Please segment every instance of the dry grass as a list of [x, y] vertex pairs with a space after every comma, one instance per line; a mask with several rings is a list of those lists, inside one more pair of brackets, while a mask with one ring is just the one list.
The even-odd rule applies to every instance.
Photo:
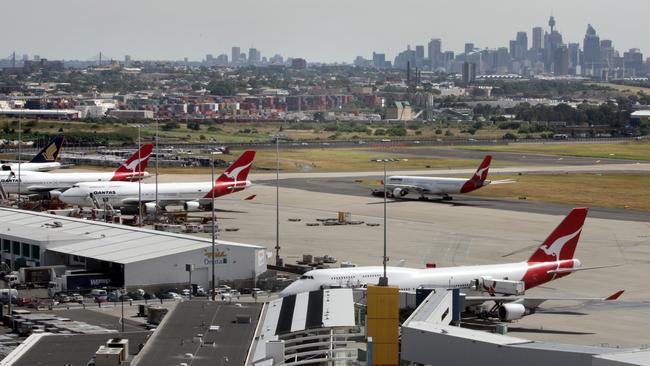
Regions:
[[518, 144], [499, 146], [471, 146], [457, 147], [464, 149], [484, 151], [505, 152], [532, 153], [571, 156], [602, 158], [610, 158], [634, 160], [650, 160], [650, 143], [645, 141], [630, 142], [607, 144], [525, 144]]
[[614, 174], [534, 174], [515, 176], [508, 176], [502, 175], [492, 176], [492, 179], [514, 179], [518, 183], [499, 185], [491, 185], [472, 193], [472, 195], [513, 199], [520, 199], [524, 197], [528, 200], [561, 203], [569, 203], [577, 205], [632, 209], [650, 211], [650, 191], [648, 187], [650, 180], [650, 174], [632, 174], [616, 173]]

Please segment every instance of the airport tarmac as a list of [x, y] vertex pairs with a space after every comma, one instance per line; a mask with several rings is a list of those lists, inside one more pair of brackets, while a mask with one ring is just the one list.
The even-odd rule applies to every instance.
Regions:
[[[645, 278], [650, 260], [650, 222], [628, 221], [588, 217], [576, 255], [586, 267], [620, 263], [619, 267], [580, 272], [530, 291], [528, 296], [579, 297], [596, 297], [607, 296], [620, 289], [627, 290], [618, 305], [600, 304], [581, 307], [572, 302], [547, 302], [543, 308], [562, 307], [557, 314], [540, 313], [511, 324], [509, 328], [513, 335], [540, 341], [589, 345], [607, 344], [624, 347], [640, 347], [650, 343], [647, 331], [650, 327], [650, 289]], [[406, 266], [423, 268], [427, 262], [439, 266], [502, 263], [525, 261], [534, 250], [559, 223], [568, 211], [553, 215], [461, 205], [440, 205], [417, 201], [388, 205], [388, 255], [393, 266], [404, 260]], [[328, 254], [359, 265], [380, 265], [383, 236], [381, 198], [312, 192], [298, 189], [281, 188], [280, 235], [281, 254], [285, 261], [293, 263], [305, 253], [316, 255]], [[275, 187], [259, 185], [244, 192], [219, 201], [219, 224], [221, 229], [238, 228], [238, 231], [221, 231], [219, 239], [263, 245], [272, 250], [275, 245]], [[306, 226], [320, 218], [335, 218], [338, 211], [351, 212], [352, 219], [380, 225], [376, 226]], [[244, 196], [257, 194], [254, 201], [241, 201]], [[299, 218], [301, 222], [288, 222]]]

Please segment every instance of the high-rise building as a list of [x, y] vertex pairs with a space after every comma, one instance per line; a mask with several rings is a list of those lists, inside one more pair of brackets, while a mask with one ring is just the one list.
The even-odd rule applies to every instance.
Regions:
[[216, 60], [216, 64], [221, 65], [227, 65], [228, 63], [228, 58], [227, 54], [221, 54], [217, 56]]
[[644, 65], [643, 60], [643, 55], [640, 50], [635, 48], [636, 49], [631, 49], [627, 52], [624, 53], [623, 61], [624, 63], [625, 76], [631, 77], [635, 77], [646, 74]]
[[569, 43], [568, 47], [569, 57], [569, 74], [574, 75], [578, 74], [578, 69], [580, 65], [580, 45], [577, 43]]
[[293, 58], [291, 61], [291, 67], [297, 69], [306, 69], [307, 67], [307, 63], [305, 59], [301, 58]]
[[415, 54], [416, 67], [421, 68], [425, 65], [423, 63], [425, 58], [424, 46], [422, 45], [416, 45]]
[[510, 40], [509, 45], [509, 52], [512, 59], [517, 59], [517, 57], [516, 57], [518, 52], [517, 47], [518, 49], [517, 41], [515, 40]]
[[474, 82], [476, 79], [477, 70], [476, 63], [469, 62], [465, 62], [464, 64], [463, 62], [462, 74], [462, 78], [463, 82], [468, 84]]
[[280, 65], [284, 63], [284, 57], [279, 54], [275, 54], [274, 56], [269, 59], [269, 62], [274, 65]]
[[255, 48], [249, 48], [248, 57], [248, 63], [252, 65], [256, 65], [260, 64], [261, 60], [261, 53]]
[[231, 52], [231, 60], [233, 64], [237, 64], [239, 61], [241, 52], [240, 47], [232, 47]]
[[386, 57], [385, 53], [379, 53], [373, 52], [373, 57], [372, 61], [373, 63], [373, 67], [378, 68], [385, 68], [386, 66]]
[[464, 49], [464, 53], [466, 54], [470, 54], [470, 53], [474, 52], [475, 47], [474, 43], [465, 43]]
[[440, 39], [432, 39], [428, 44], [428, 50], [429, 66], [431, 70], [435, 70], [436, 68], [440, 67], [442, 52], [442, 44]]
[[589, 23], [583, 43], [583, 73], [587, 73], [590, 75], [599, 75], [598, 70], [602, 67], [601, 59], [601, 54], [600, 39], [593, 27]]
[[124, 60], [124, 66], [126, 67], [130, 67], [131, 62], [132, 60], [130, 55], [125, 55]]
[[541, 50], [543, 47], [543, 28], [541, 27], [534, 27], [532, 31], [532, 49], [536, 51]]
[[562, 75], [569, 75], [569, 50], [566, 45], [562, 45], [556, 48], [554, 52], [553, 69], [554, 74], [559, 76]]
[[551, 16], [548, 23], [551, 29], [551, 33], [546, 33], [544, 39], [544, 56], [545, 69], [550, 72], [554, 70], [555, 54], [558, 49], [563, 45], [563, 39], [561, 34], [555, 29], [556, 23], [555, 18]]

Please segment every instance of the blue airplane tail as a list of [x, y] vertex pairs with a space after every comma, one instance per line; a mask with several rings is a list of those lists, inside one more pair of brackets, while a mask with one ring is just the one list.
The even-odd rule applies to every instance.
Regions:
[[55, 162], [63, 145], [64, 139], [63, 135], [58, 135], [51, 140], [29, 163], [42, 163]]

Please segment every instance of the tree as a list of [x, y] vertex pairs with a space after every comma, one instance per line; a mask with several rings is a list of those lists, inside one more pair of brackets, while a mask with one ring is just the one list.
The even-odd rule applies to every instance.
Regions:
[[174, 121], [167, 121], [162, 127], [163, 130], [165, 131], [169, 131], [180, 128], [180, 124], [178, 122]]

